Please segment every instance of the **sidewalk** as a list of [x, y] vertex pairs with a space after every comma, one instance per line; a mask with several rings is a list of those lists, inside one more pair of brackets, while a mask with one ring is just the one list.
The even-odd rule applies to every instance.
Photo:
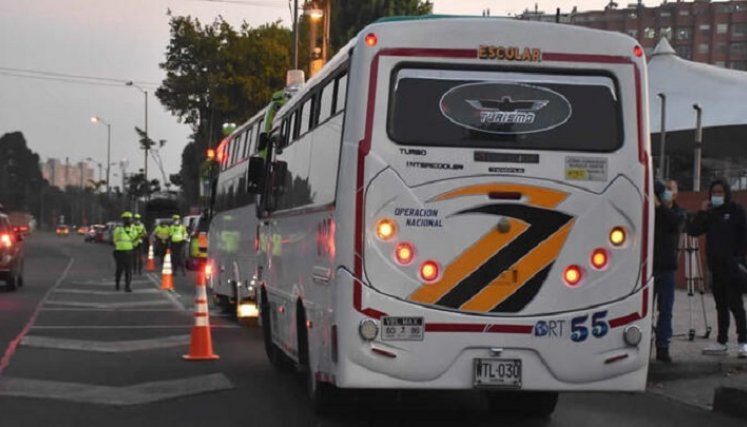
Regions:
[[[707, 292], [702, 298], [705, 304], [705, 314], [708, 324], [712, 329], [709, 338], [704, 338], [706, 331], [706, 324], [704, 320], [704, 312], [699, 292], [689, 298], [686, 291], [677, 289], [675, 297], [675, 306], [673, 312], [673, 325], [674, 335], [670, 347], [670, 353], [674, 362], [668, 365], [654, 360], [656, 352], [652, 351], [647, 392], [660, 395], [710, 410], [714, 405], [714, 392], [719, 387], [735, 388], [737, 395], [741, 399], [740, 406], [747, 408], [747, 359], [738, 359], [736, 352], [736, 330], [732, 319], [729, 337], [729, 354], [720, 356], [702, 355], [702, 349], [715, 341], [717, 332], [715, 303], [711, 294]], [[693, 341], [689, 340], [690, 322], [690, 315], [695, 335]], [[725, 394], [720, 393], [718, 407], [727, 402], [722, 398]]]

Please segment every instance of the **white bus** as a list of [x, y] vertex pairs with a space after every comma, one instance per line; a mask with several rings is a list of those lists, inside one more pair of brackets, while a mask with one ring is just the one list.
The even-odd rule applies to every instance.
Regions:
[[268, 178], [261, 201], [262, 269], [259, 303], [266, 350], [273, 365], [290, 363], [308, 374], [309, 394], [317, 409], [334, 401], [337, 389], [479, 389], [493, 409], [509, 397], [510, 409], [530, 409], [538, 415], [553, 412], [560, 391], [639, 391], [645, 388], [650, 347], [652, 284], [652, 214], [646, 64], [640, 45], [625, 35], [564, 25], [500, 19], [496, 18], [387, 19], [368, 26], [344, 48], [275, 116]]
[[252, 281], [256, 273], [257, 263], [255, 238], [257, 225], [256, 192], [247, 187], [247, 178], [250, 158], [258, 153], [260, 136], [264, 131], [264, 120], [265, 110], [264, 108], [222, 141], [216, 149], [216, 159], [218, 166], [218, 173], [212, 184], [211, 195], [212, 216], [208, 234], [208, 264], [211, 271], [208, 277], [208, 286], [217, 305], [227, 312], [235, 311], [240, 302], [255, 299], [255, 292]]

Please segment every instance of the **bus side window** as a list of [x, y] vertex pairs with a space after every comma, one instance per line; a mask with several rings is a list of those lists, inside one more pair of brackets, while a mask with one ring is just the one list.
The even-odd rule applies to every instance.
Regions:
[[335, 88], [335, 92], [334, 113], [339, 113], [345, 109], [346, 96], [347, 84], [347, 74], [345, 73], [336, 79]]
[[334, 88], [335, 82], [336, 81], [332, 80], [326, 84], [322, 90], [321, 95], [319, 98], [319, 106], [318, 110], [319, 112], [318, 123], [324, 123], [328, 118], [332, 116], [333, 112], [332, 110], [333, 106]]

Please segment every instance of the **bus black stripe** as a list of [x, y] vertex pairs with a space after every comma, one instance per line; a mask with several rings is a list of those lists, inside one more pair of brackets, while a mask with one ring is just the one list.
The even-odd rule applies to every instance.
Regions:
[[545, 240], [573, 218], [560, 212], [529, 206], [522, 204], [491, 204], [459, 212], [457, 215], [479, 213], [516, 218], [526, 222], [531, 225], [526, 231], [495, 254], [437, 301], [437, 305], [454, 308], [458, 308], [478, 293], [535, 247]]
[[554, 263], [550, 263], [550, 264], [538, 272], [513, 294], [506, 299], [491, 310], [491, 312], [500, 312], [517, 313], [532, 301], [539, 291], [542, 285], [546, 279]]

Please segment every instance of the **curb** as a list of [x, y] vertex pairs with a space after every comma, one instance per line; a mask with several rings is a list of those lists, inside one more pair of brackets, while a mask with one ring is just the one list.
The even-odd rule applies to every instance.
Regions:
[[740, 371], [747, 370], [747, 365], [743, 360], [733, 359], [727, 359], [714, 362], [675, 362], [671, 364], [664, 364], [653, 362], [649, 365], [648, 382], [661, 382], [719, 374], [725, 374], [730, 373], [735, 370]]
[[744, 403], [747, 402], [747, 387], [740, 387], [720, 386], [715, 389], [713, 403], [713, 411], [740, 418], [747, 419], [747, 405]]

